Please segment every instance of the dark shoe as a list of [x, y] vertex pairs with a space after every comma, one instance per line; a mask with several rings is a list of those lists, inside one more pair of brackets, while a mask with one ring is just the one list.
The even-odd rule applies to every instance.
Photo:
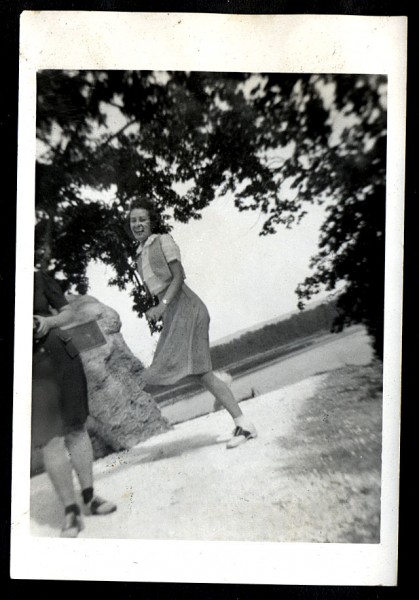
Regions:
[[234, 448], [245, 442], [250, 439], [258, 437], [256, 430], [252, 431], [245, 430], [238, 425], [233, 432], [233, 437], [229, 441], [225, 447], [229, 449]]
[[70, 513], [66, 514], [61, 532], [61, 537], [70, 538], [76, 538], [81, 530], [83, 530], [84, 526], [81, 517], [73, 512], [68, 512]]
[[94, 498], [90, 502], [85, 505], [86, 513], [92, 515], [106, 515], [111, 513], [117, 510], [117, 506], [113, 503], [109, 501], [103, 499], [98, 496], [94, 496]]

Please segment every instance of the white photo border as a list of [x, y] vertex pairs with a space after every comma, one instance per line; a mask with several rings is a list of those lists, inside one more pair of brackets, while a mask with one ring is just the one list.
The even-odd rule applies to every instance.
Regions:
[[[12, 485], [11, 579], [125, 581], [314, 585], [394, 586], [397, 579], [398, 509], [403, 261], [403, 240], [406, 110], [407, 18], [339, 15], [247, 15], [188, 13], [139, 13], [56, 11], [27, 11], [22, 13], [20, 32], [16, 273], [15, 367]], [[107, 69], [329, 73], [371, 73], [388, 75], [388, 146], [386, 230], [384, 372], [381, 535], [380, 544], [297, 544], [123, 540], [66, 540], [33, 538], [29, 533], [31, 350], [32, 293], [36, 125], [36, 72], [40, 69]]]

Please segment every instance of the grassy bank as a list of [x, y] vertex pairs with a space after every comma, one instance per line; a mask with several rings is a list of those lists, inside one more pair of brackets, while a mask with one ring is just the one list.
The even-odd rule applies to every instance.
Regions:
[[[382, 442], [382, 364], [375, 361], [369, 365], [345, 367], [328, 373], [312, 401], [306, 403], [304, 411], [299, 417], [295, 435], [278, 440], [281, 448], [288, 456], [287, 463], [295, 484], [294, 492], [296, 497], [306, 489], [308, 485], [312, 486], [313, 503], [322, 507], [322, 511], [336, 512], [336, 506], [342, 506], [342, 518], [339, 522], [338, 531], [322, 531], [319, 541], [336, 540], [349, 543], [379, 543], [380, 529], [381, 456]], [[318, 520], [323, 518], [320, 514]]]

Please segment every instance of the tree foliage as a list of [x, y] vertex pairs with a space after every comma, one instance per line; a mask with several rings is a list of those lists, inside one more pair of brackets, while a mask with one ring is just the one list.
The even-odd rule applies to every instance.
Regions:
[[330, 302], [305, 311], [296, 313], [285, 319], [272, 323], [267, 324], [256, 330], [246, 332], [237, 338], [222, 344], [217, 345], [211, 348], [212, 363], [215, 369], [230, 369], [236, 363], [247, 359], [257, 360], [258, 355], [263, 355], [271, 351], [282, 351], [283, 355], [290, 351], [290, 347], [294, 348], [296, 342], [303, 340], [307, 341], [310, 336], [322, 334], [329, 332], [336, 317], [336, 311], [335, 302]]
[[[382, 352], [386, 143], [386, 80], [385, 76], [180, 72], [120, 71], [39, 71], [38, 76], [37, 134], [38, 142], [36, 204], [37, 216], [37, 243], [47, 249], [43, 266], [64, 275], [67, 285], [86, 291], [86, 270], [91, 259], [113, 266], [116, 275], [109, 283], [131, 289], [133, 244], [123, 225], [130, 198], [145, 192], [152, 196], [163, 217], [162, 230], [169, 231], [172, 219], [184, 222], [200, 218], [201, 211], [218, 195], [230, 193], [238, 210], [260, 211], [263, 217], [260, 235], [274, 234], [280, 226], [293, 227], [305, 216], [309, 204], [324, 203], [328, 214], [323, 224], [318, 254], [311, 259], [311, 274], [296, 289], [301, 305], [322, 289], [339, 290], [337, 329], [354, 322], [364, 323], [373, 337], [378, 355]], [[142, 315], [148, 302], [140, 285], [132, 288], [135, 309]]]

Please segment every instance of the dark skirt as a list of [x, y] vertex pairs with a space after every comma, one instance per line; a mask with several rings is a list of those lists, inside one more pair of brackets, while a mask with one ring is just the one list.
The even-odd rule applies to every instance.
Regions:
[[179, 293], [166, 308], [163, 319], [163, 327], [157, 345], [152, 364], [142, 372], [142, 377], [148, 386], [170, 385], [191, 376], [204, 374], [212, 370], [209, 341], [209, 328], [210, 318], [207, 308], [200, 298], [184, 283]]
[[44, 339], [34, 342], [32, 382], [32, 446], [41, 447], [56, 436], [63, 436], [72, 431], [81, 428], [85, 423], [89, 413], [88, 404], [87, 382], [82, 362], [77, 350], [64, 332], [58, 329], [52, 329]]

